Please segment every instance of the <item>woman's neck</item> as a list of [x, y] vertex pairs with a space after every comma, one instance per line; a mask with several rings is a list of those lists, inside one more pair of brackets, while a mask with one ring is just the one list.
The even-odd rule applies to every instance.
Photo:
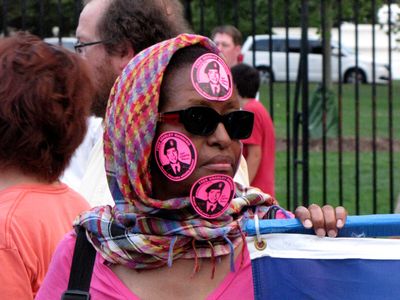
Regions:
[[247, 98], [239, 97], [239, 102], [241, 107], [244, 107], [251, 99], [252, 98]]
[[34, 176], [25, 174], [18, 170], [14, 169], [0, 169], [0, 190], [3, 190], [12, 186], [20, 184], [28, 184], [47, 183]]

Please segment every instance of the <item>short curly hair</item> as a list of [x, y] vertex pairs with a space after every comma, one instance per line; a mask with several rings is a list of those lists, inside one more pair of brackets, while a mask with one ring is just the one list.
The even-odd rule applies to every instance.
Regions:
[[238, 92], [241, 97], [246, 98], [256, 98], [256, 96], [260, 86], [260, 76], [258, 70], [251, 66], [243, 63], [235, 65], [231, 69], [233, 82], [236, 87]]
[[123, 52], [125, 48], [124, 44], [129, 43], [136, 54], [143, 50], [157, 43], [174, 37], [182, 33], [187, 33], [192, 31], [184, 17], [182, 5], [179, 0], [110, 0], [110, 4], [98, 22], [97, 29], [102, 40], [107, 41], [104, 44], [106, 50], [109, 54], [113, 54]]
[[94, 93], [94, 89], [88, 67], [79, 56], [60, 47], [47, 44], [37, 37], [27, 33], [20, 32], [14, 36], [0, 39], [0, 169], [12, 168], [45, 182], [53, 182], [57, 180], [68, 164], [74, 152], [83, 140], [87, 127], [86, 123]]

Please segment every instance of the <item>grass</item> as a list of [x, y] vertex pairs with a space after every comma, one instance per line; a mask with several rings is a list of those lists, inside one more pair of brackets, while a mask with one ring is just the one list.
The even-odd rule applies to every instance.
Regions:
[[[395, 205], [396, 198], [400, 193], [400, 153], [397, 149], [393, 154], [394, 163], [393, 168], [393, 199], [391, 199], [389, 173], [390, 175], [389, 151], [385, 149], [376, 152], [377, 163], [376, 176], [376, 209], [374, 209], [373, 184], [373, 152], [365, 149], [359, 152], [359, 201], [357, 210], [356, 195], [356, 154], [352, 148], [343, 152], [342, 172], [343, 204], [351, 214], [391, 213], [391, 205]], [[309, 158], [309, 172], [310, 184], [309, 191], [310, 197], [308, 202], [323, 204], [323, 155], [321, 151], [311, 150]], [[359, 85], [359, 135], [360, 139], [372, 140], [372, 85]], [[338, 153], [335, 147], [335, 150], [329, 150], [326, 155], [326, 187], [327, 203], [334, 205], [340, 204], [339, 189], [339, 172]], [[275, 83], [273, 89], [273, 101], [274, 121], [277, 139], [286, 139], [286, 83]], [[352, 138], [356, 137], [355, 126], [355, 85], [343, 85], [342, 116], [343, 138]], [[389, 122], [388, 85], [381, 85], [376, 87], [376, 118], [377, 138], [389, 138]], [[293, 209], [293, 187], [290, 191], [290, 198], [286, 187], [287, 179], [286, 150], [279, 150], [276, 154], [276, 196], [284, 206]], [[400, 122], [397, 121], [400, 115], [400, 101], [397, 95], [400, 89], [400, 82], [393, 82], [393, 99], [391, 112], [393, 116], [393, 137], [396, 142], [400, 142]], [[268, 86], [262, 86], [260, 92], [260, 99], [270, 112], [268, 100], [269, 95]], [[290, 105], [293, 110], [294, 84], [290, 85], [291, 100]], [[310, 84], [310, 98], [317, 85]], [[334, 91], [337, 96], [337, 85], [334, 85]], [[298, 196], [301, 202], [301, 189]]]
[[[359, 208], [358, 214], [365, 214], [374, 213], [373, 204], [373, 182], [372, 153], [360, 153]], [[350, 214], [357, 214], [355, 197], [356, 196], [355, 156], [354, 152], [344, 152], [342, 167], [343, 205], [348, 209]], [[390, 213], [389, 172], [389, 166], [388, 154], [379, 152], [377, 162], [377, 172], [376, 176], [377, 184], [377, 206], [376, 213]], [[310, 203], [323, 204], [322, 152], [310, 152], [310, 171], [309, 175], [310, 181]], [[327, 203], [334, 205], [340, 205], [339, 184], [338, 152], [328, 152], [327, 167]], [[276, 155], [276, 198], [289, 209], [293, 209], [293, 201], [288, 205], [286, 202], [287, 196], [286, 183], [286, 153], [283, 151], [278, 151]], [[400, 160], [396, 158], [394, 169], [394, 195], [398, 195], [400, 191], [398, 183], [400, 182]], [[299, 194], [299, 199], [301, 199], [301, 190]]]

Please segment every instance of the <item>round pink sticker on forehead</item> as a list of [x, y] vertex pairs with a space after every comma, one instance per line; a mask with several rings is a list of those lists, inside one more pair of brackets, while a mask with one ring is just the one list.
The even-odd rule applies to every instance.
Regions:
[[193, 86], [200, 95], [209, 100], [218, 101], [224, 101], [230, 98], [233, 91], [232, 78], [230, 70], [223, 59], [214, 53], [207, 53], [198, 58], [193, 65], [191, 72], [191, 78]]
[[203, 177], [196, 181], [192, 187], [190, 194], [190, 198], [191, 204], [195, 211], [201, 216], [208, 219], [216, 218], [221, 215], [227, 210], [235, 192], [235, 186], [231, 177], [223, 174], [214, 175]]
[[193, 171], [196, 165], [197, 159], [197, 153], [194, 145], [188, 137], [178, 132], [172, 131], [162, 133], [157, 140], [155, 147], [155, 157], [158, 167], [167, 178], [173, 181], [180, 181], [186, 179]]

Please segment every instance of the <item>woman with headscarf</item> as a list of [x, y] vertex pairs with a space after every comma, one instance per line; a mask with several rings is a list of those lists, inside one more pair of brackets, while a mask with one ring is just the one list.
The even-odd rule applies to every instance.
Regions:
[[[291, 218], [292, 214], [276, 207], [278, 201], [254, 188], [239, 186], [232, 180], [238, 165], [242, 147], [240, 140], [248, 137], [251, 133], [254, 114], [241, 110], [232, 83], [231, 73], [215, 45], [207, 38], [196, 35], [183, 34], [173, 39], [162, 42], [146, 49], [133, 58], [116, 81], [109, 100], [105, 123], [105, 160], [110, 189], [116, 205], [95, 208], [82, 214], [75, 222], [76, 228], [84, 229], [88, 239], [97, 251], [90, 288], [93, 299], [253, 299], [251, 264], [241, 227], [245, 218], [252, 218], [255, 214], [260, 218], [270, 215], [273, 209], [277, 218]], [[63, 241], [56, 252], [52, 265], [37, 299], [58, 299], [67, 288], [76, 236], [73, 231]], [[338, 228], [343, 226], [346, 216], [344, 208], [321, 207], [313, 205], [308, 208], [301, 207], [296, 210], [296, 214], [306, 227], [313, 227], [318, 235], [336, 236]], [[179, 177], [169, 175], [162, 166], [169, 161], [163, 152], [167, 142], [172, 139], [176, 141], [180, 159], [191, 166]], [[201, 84], [207, 80], [205, 69], [210, 61], [220, 66], [220, 81], [228, 91], [224, 96], [216, 96], [203, 89]], [[196, 204], [196, 198], [207, 199], [218, 199], [219, 208], [210, 210]], [[216, 183], [218, 187], [212, 197], [206, 197]]]

